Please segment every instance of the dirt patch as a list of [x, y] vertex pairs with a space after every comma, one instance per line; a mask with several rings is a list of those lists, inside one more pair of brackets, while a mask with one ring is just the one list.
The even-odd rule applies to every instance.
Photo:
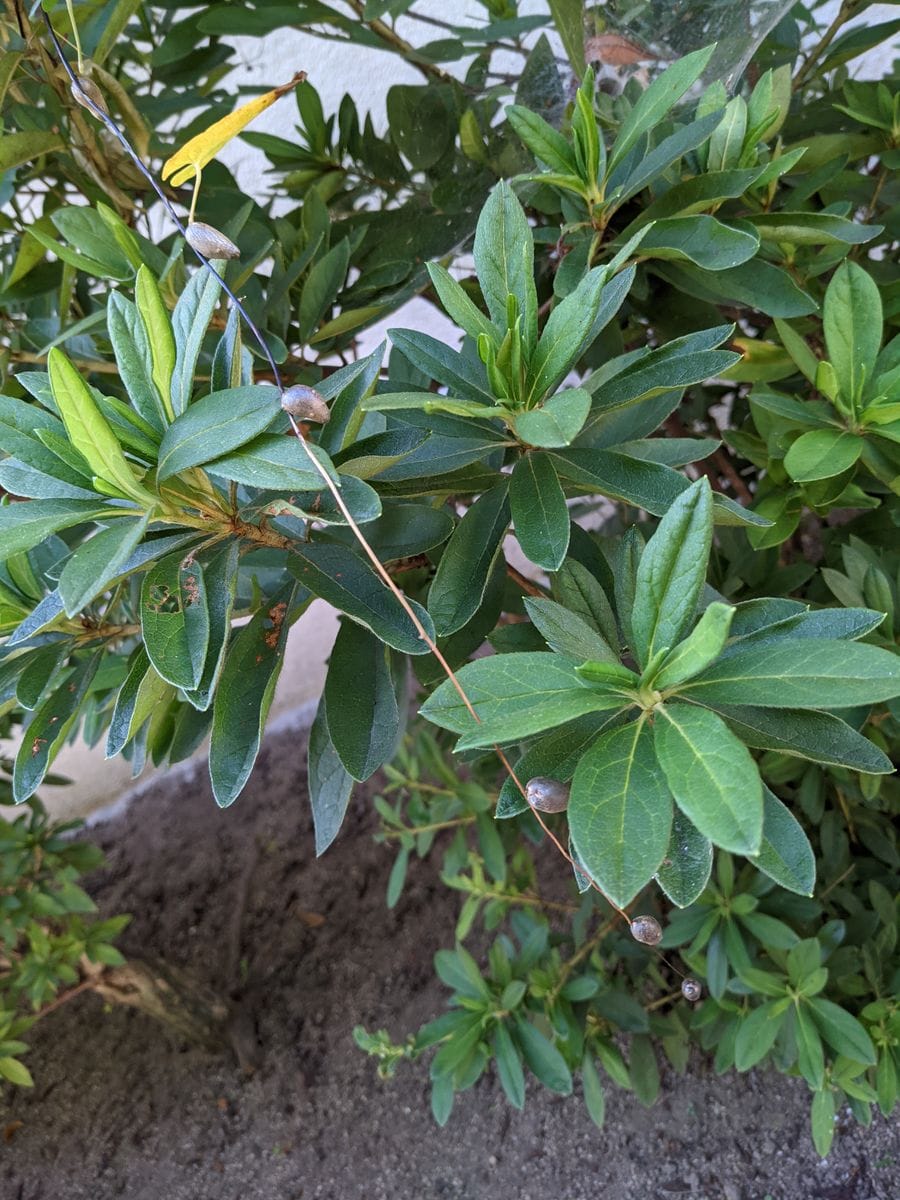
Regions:
[[450, 940], [457, 900], [434, 883], [429, 867], [413, 867], [405, 893], [393, 913], [383, 907], [391, 855], [371, 841], [372, 820], [361, 801], [336, 846], [316, 861], [303, 781], [304, 738], [292, 730], [268, 739], [246, 793], [227, 813], [217, 810], [204, 772], [154, 784], [120, 817], [94, 830], [110, 860], [90, 885], [104, 911], [135, 913], [123, 948], [163, 956], [226, 991], [240, 984], [246, 1037], [262, 1046], [262, 1067], [247, 1079], [233, 1063], [172, 1042], [149, 1018], [125, 1009], [106, 1012], [94, 997], [81, 996], [43, 1022], [28, 1060], [38, 1082], [34, 1094], [4, 1091], [4, 1121], [24, 1122], [0, 1153], [1, 1200], [563, 1200], [896, 1200], [900, 1195], [900, 1126], [879, 1120], [866, 1132], [851, 1122], [828, 1160], [819, 1161], [809, 1144], [806, 1085], [774, 1075], [715, 1077], [698, 1057], [688, 1078], [666, 1077], [664, 1095], [651, 1111], [610, 1086], [606, 1130], [596, 1131], [578, 1098], [563, 1101], [531, 1083], [524, 1114], [511, 1110], [491, 1078], [459, 1098], [447, 1129], [439, 1131], [430, 1119], [426, 1066], [405, 1066], [393, 1082], [381, 1083], [350, 1037], [355, 1023], [403, 1034], [442, 1010], [446, 993], [433, 977], [431, 955]]

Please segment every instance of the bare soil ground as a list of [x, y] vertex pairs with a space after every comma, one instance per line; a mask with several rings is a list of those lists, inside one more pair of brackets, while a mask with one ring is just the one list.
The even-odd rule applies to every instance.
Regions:
[[304, 737], [290, 729], [268, 739], [248, 790], [230, 812], [216, 809], [203, 772], [158, 782], [114, 819], [95, 828], [109, 861], [90, 886], [104, 912], [131, 911], [135, 917], [123, 941], [126, 952], [166, 957], [226, 992], [239, 991], [247, 1044], [260, 1046], [261, 1067], [248, 1078], [233, 1061], [175, 1043], [147, 1017], [82, 995], [41, 1022], [28, 1061], [38, 1083], [32, 1095], [5, 1089], [3, 1123], [23, 1122], [0, 1151], [0, 1198], [6, 1200], [463, 1200], [900, 1200], [900, 1126], [879, 1120], [866, 1132], [850, 1121], [827, 1161], [817, 1159], [808, 1135], [808, 1096], [804, 1084], [772, 1075], [715, 1077], [699, 1056], [687, 1077], [666, 1076], [663, 1095], [651, 1111], [610, 1086], [605, 1131], [593, 1127], [578, 1097], [563, 1101], [532, 1082], [524, 1114], [511, 1110], [491, 1077], [460, 1098], [446, 1130], [430, 1119], [426, 1065], [404, 1065], [395, 1081], [383, 1083], [350, 1037], [356, 1023], [402, 1035], [442, 1010], [446, 993], [433, 977], [432, 955], [451, 936], [457, 903], [424, 865], [416, 867], [394, 912], [383, 906], [391, 855], [373, 843], [367, 806], [360, 801], [336, 847], [316, 861], [303, 780]]

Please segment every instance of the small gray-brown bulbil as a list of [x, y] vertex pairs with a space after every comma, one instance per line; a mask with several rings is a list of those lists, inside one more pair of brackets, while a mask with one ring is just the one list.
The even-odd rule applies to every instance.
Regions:
[[536, 777], [529, 780], [525, 789], [525, 796], [529, 805], [538, 811], [554, 813], [566, 810], [569, 800], [569, 787], [555, 779], [544, 777]]
[[644, 944], [655, 945], [662, 940], [662, 930], [658, 921], [650, 915], [641, 915], [632, 919], [630, 927], [631, 933], [634, 939]]
[[684, 998], [691, 1002], [696, 1002], [702, 997], [702, 986], [696, 979], [690, 978], [685, 978], [681, 985], [681, 991]]
[[323, 397], [312, 388], [305, 385], [294, 385], [282, 391], [281, 404], [284, 411], [297, 420], [326, 424], [330, 418], [330, 411]]
[[104, 114], [109, 115], [109, 111], [104, 97], [97, 85], [87, 76], [76, 76], [76, 80], [71, 85], [71, 92], [77, 103], [91, 111], [86, 98]]
[[186, 240], [193, 249], [208, 259], [227, 260], [232, 260], [240, 257], [240, 251], [236, 244], [219, 230], [206, 223], [195, 221], [188, 225], [186, 233]]

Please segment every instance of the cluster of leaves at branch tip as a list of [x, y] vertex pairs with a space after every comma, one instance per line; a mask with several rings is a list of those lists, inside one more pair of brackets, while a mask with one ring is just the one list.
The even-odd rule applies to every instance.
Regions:
[[[801, 2], [770, 31], [731, 96], [720, 82], [733, 38], [666, 62], [676, 6], [636, 4], [621, 35], [575, 0], [527, 16], [500, 0], [446, 38], [410, 48], [375, 0], [351, 21], [325, 1], [316, 7], [316, 31], [405, 56], [424, 81], [390, 88], [383, 136], [346, 96], [331, 114], [302, 75], [238, 106], [224, 84], [234, 35], [257, 37], [285, 26], [285, 5], [200, 4], [176, 22], [174, 5], [70, 3], [68, 32], [49, 42], [61, 5], [0, 56], [0, 168], [12, 188], [1, 294], [6, 336], [0, 415], [0, 720], [24, 728], [9, 787], [17, 803], [32, 797], [75, 732], [142, 768], [183, 761], [207, 739], [215, 802], [230, 806], [250, 781], [292, 629], [318, 597], [342, 614], [307, 750], [317, 853], [340, 833], [354, 786], [383, 770], [395, 791], [379, 798], [380, 837], [397, 851], [387, 899], [397, 904], [413, 857], [442, 853], [442, 880], [462, 896], [454, 948], [436, 960], [451, 1009], [398, 1048], [384, 1032], [359, 1038], [385, 1069], [427, 1051], [438, 1121], [492, 1063], [512, 1105], [525, 1103], [525, 1071], [564, 1095], [578, 1073], [590, 1116], [603, 1123], [603, 1073], [651, 1102], [660, 1081], [652, 1035], [677, 1070], [693, 1037], [723, 1071], [767, 1062], [809, 1083], [816, 1148], [828, 1151], [837, 1107], [891, 1113], [900, 1091], [896, 910], [900, 628], [897, 187], [900, 99], [888, 81], [850, 79], [847, 64], [896, 33], [896, 22], [816, 29], [820, 6]], [[403, 327], [363, 357], [358, 338], [416, 296], [441, 305], [456, 329], [448, 340]], [[217, 154], [236, 135], [267, 157], [280, 210], [245, 198]], [[573, 863], [571, 900], [545, 901], [531, 849], [544, 824]], [[620, 912], [643, 911], [691, 973], [680, 996], [666, 960], [635, 948]], [[586, 56], [649, 56], [649, 77], [599, 89]], [[296, 105], [299, 127], [288, 139], [250, 129], [252, 119], [281, 98]], [[47, 47], [67, 57], [70, 34], [78, 59], [74, 91], [46, 77]], [[484, 968], [461, 945], [479, 919], [493, 939]], [[148, 166], [163, 145], [163, 175], [190, 213], [185, 226]], [[143, 236], [146, 198], [180, 226]], [[525, 59], [516, 87], [494, 74], [500, 52]], [[435, 642], [476, 716], [427, 650]], [[171, 113], [191, 114], [188, 133], [169, 135]], [[452, 82], [444, 65], [466, 58], [465, 78]], [[406, 735], [414, 694], [425, 717]], [[217, 265], [196, 270], [186, 243]], [[514, 769], [501, 784], [495, 746]], [[511, 537], [525, 572], [507, 564]]]

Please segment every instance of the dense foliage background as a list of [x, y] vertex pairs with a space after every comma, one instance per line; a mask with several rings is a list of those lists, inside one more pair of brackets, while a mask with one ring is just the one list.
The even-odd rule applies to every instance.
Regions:
[[[441, 877], [464, 896], [455, 948], [437, 957], [451, 1007], [405, 1044], [383, 1034], [356, 1033], [387, 1071], [432, 1047], [433, 1112], [448, 1118], [455, 1092], [475, 1083], [492, 1061], [511, 1104], [525, 1098], [523, 1063], [550, 1089], [571, 1092], [574, 1072], [597, 1122], [603, 1119], [603, 1075], [652, 1103], [659, 1081], [655, 1045], [683, 1070], [691, 1037], [713, 1052], [718, 1070], [766, 1062], [803, 1076], [813, 1092], [813, 1138], [826, 1153], [839, 1103], [864, 1122], [896, 1105], [899, 1067], [897, 896], [900, 101], [895, 80], [853, 80], [849, 66], [897, 31], [898, 21], [844, 28], [867, 4], [797, 4], [772, 26], [722, 24], [731, 5], [703, 5], [691, 47], [653, 24], [652, 5], [629, 16], [555, 0], [545, 15], [486, 4], [484, 20], [462, 29], [408, 5], [45, 3], [46, 16], [8, 0], [1, 26], [4, 393], [0, 396], [0, 721], [25, 726], [11, 774], [11, 797], [29, 802], [62, 744], [77, 733], [140, 770], [189, 756], [208, 738], [211, 784], [227, 806], [244, 787], [260, 745], [289, 630], [320, 596], [344, 614], [308, 749], [317, 848], [334, 840], [354, 785], [384, 767], [391, 785], [377, 803], [384, 839], [399, 846], [389, 902], [401, 889], [410, 856], [440, 847]], [[255, 133], [245, 126], [272, 93], [225, 123], [232, 52], [225, 38], [293, 27], [380, 49], [414, 64], [423, 82], [388, 92], [386, 132], [379, 134], [348, 97], [327, 114], [310, 76], [291, 91], [299, 114], [293, 137]], [[66, 926], [83, 919], [68, 881], [52, 913], [25, 902], [36, 880], [12, 855], [27, 824], [14, 821], [4, 843], [5, 1057], [0, 1072], [26, 1083], [21, 1005], [40, 1010], [82, 961], [112, 962], [114, 929]], [[417, 330], [390, 330], [390, 345], [357, 355], [359, 333], [418, 294], [441, 308], [459, 329], [452, 345]], [[265, 196], [249, 200], [214, 155], [237, 132], [270, 162]], [[535, 867], [556, 877], [573, 869], [572, 901], [545, 902]], [[441, 733], [406, 730], [413, 699]], [[413, 45], [405, 35], [430, 25], [442, 36]], [[32, 817], [29, 848], [53, 835]], [[538, 847], [548, 834], [564, 857], [549, 859]]]

